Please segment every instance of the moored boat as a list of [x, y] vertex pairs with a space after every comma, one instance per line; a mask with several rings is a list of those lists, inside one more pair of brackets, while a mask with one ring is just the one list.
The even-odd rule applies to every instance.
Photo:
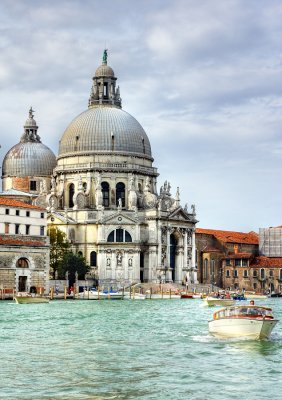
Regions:
[[155, 293], [147, 292], [146, 295], [146, 299], [156, 300], [172, 299], [180, 299], [181, 297], [181, 295], [180, 294], [176, 294], [172, 292], [168, 293], [163, 293], [165, 292], [159, 293]]
[[102, 291], [94, 289], [90, 289], [90, 290], [85, 289], [81, 294], [80, 292], [80, 299], [91, 300], [122, 300], [123, 298], [123, 292], [108, 290], [110, 291]]
[[267, 299], [269, 296], [267, 295], [259, 294], [251, 292], [245, 292], [245, 294], [244, 295], [247, 300], [255, 299], [258, 300], [262, 299], [263, 300]]
[[204, 298], [204, 304], [207, 306], [231, 306], [235, 304], [235, 300], [231, 298], [230, 299], [226, 298], [216, 297], [208, 296]]
[[243, 306], [238, 306], [228, 307], [215, 312], [213, 315], [213, 320], [209, 321], [209, 331], [213, 336], [221, 338], [228, 338], [245, 337], [251, 339], [267, 339], [270, 335], [278, 320], [273, 317], [271, 308], [265, 307], [260, 307], [253, 305], [245, 305]]
[[125, 301], [126, 300], [144, 300], [146, 299], [146, 295], [141, 293], [129, 292], [125, 292], [123, 297]]
[[50, 299], [49, 297], [45, 297], [40, 295], [32, 294], [24, 292], [19, 292], [18, 294], [14, 296], [14, 299], [17, 304], [32, 304], [37, 303], [35, 304], [42, 303], [49, 303]]

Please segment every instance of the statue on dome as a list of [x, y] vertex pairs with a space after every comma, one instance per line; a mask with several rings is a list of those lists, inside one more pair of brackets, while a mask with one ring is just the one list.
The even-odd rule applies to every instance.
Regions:
[[33, 112], [34, 114], [34, 109], [33, 111], [32, 107], [30, 107], [29, 114], [29, 118], [32, 119], [33, 119], [34, 115]]
[[107, 64], [107, 51], [109, 50], [105, 49], [103, 53], [103, 64]]

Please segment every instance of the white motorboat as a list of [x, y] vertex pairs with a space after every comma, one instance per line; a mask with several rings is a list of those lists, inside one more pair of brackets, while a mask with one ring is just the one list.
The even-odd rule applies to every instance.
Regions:
[[235, 304], [235, 300], [233, 299], [224, 298], [208, 296], [205, 298], [204, 299], [204, 304], [207, 306], [231, 306]]
[[251, 292], [245, 292], [245, 298], [248, 300], [254, 299], [259, 300], [264, 300], [270, 297], [267, 295], [259, 294]]
[[264, 307], [260, 307], [253, 305], [246, 305], [244, 306], [238, 306], [228, 307], [215, 312], [213, 315], [213, 320], [209, 321], [209, 332], [214, 336], [220, 338], [232, 338], [243, 337], [251, 339], [265, 339], [269, 337], [278, 320], [273, 317], [271, 308]]
[[14, 299], [17, 304], [32, 304], [37, 303], [35, 304], [42, 303], [49, 303], [50, 299], [49, 297], [45, 297], [41, 295], [37, 295], [33, 293], [21, 292], [18, 293], [18, 294], [14, 296]]
[[144, 294], [132, 291], [133, 292], [124, 292], [124, 300], [144, 300], [146, 299], [146, 295]]
[[103, 291], [91, 289], [89, 290], [85, 289], [82, 293], [79, 294], [80, 298], [80, 299], [89, 300], [122, 300], [123, 298], [123, 292], [115, 291]]
[[171, 299], [180, 299], [181, 297], [181, 295], [180, 294], [170, 293], [154, 293], [146, 292], [146, 299], [156, 300]]

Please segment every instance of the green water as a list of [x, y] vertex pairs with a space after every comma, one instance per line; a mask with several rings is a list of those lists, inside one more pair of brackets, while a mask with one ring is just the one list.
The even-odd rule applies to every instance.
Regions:
[[274, 313], [280, 320], [268, 341], [230, 340], [219, 340], [209, 336], [207, 322], [215, 309], [203, 307], [201, 300], [91, 301], [54, 301], [47, 304], [35, 304], [19, 305], [6, 301], [0, 301], [0, 399], [144, 399], [190, 399], [194, 400], [213, 399], [282, 399], [282, 299], [270, 299], [264, 302], [273, 308]]

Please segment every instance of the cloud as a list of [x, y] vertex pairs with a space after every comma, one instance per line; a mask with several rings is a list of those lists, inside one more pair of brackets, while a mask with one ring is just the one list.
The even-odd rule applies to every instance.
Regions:
[[174, 191], [180, 186], [182, 203], [196, 204], [200, 225], [204, 227], [257, 231], [259, 227], [280, 225], [280, 199], [282, 190], [278, 184], [281, 173], [281, 151], [282, 59], [280, 38], [282, 33], [282, 6], [279, 0], [264, 2], [253, 0], [220, 0], [213, 2], [206, 0], [143, 0], [136, 2], [129, 0], [106, 0], [102, 3], [95, 0], [72, 0], [14, 1], [2, 0], [0, 6], [0, 84], [1, 96], [0, 121], [1, 143], [0, 156], [4, 155], [19, 140], [30, 105], [34, 107], [40, 135], [44, 143], [57, 153], [59, 139], [73, 118], [86, 109], [93, 76], [101, 60], [103, 48], [109, 48], [109, 62], [118, 77], [124, 109], [134, 116], [144, 127], [150, 139], [156, 166], [160, 171], [159, 187], [166, 178], [170, 180]]

